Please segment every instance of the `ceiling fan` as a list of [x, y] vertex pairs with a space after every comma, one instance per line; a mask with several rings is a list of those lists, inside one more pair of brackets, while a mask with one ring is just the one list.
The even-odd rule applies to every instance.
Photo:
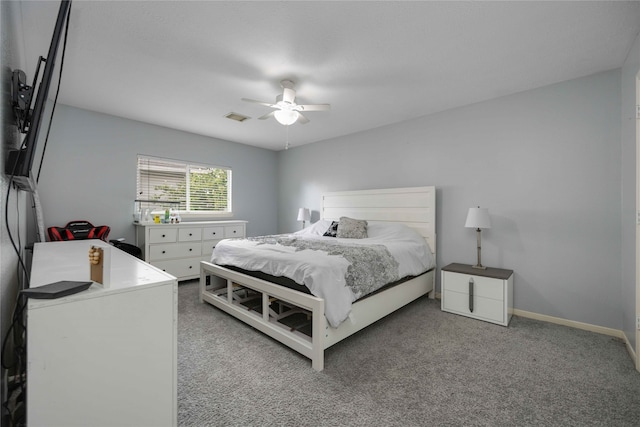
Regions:
[[282, 80], [281, 85], [283, 89], [283, 93], [277, 96], [275, 103], [264, 102], [246, 98], [242, 98], [243, 101], [259, 104], [276, 109], [258, 118], [264, 120], [273, 116], [280, 123], [284, 125], [290, 125], [296, 122], [303, 124], [309, 123], [309, 119], [302, 114], [302, 112], [315, 111], [326, 111], [330, 109], [330, 104], [295, 104], [295, 98], [296, 92], [293, 88], [295, 83], [290, 80]]

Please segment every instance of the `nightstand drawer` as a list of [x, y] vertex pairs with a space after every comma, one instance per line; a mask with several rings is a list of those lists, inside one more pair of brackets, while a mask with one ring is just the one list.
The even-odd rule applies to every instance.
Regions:
[[442, 298], [443, 303], [442, 310], [464, 315], [470, 316], [493, 322], [504, 323], [503, 301], [499, 300], [475, 296], [473, 300], [473, 312], [470, 311], [469, 301], [469, 297], [468, 293], [461, 293], [446, 290]]
[[504, 298], [504, 288], [502, 281], [491, 278], [465, 274], [451, 272], [447, 272], [447, 279], [446, 290], [451, 291], [468, 294], [470, 281], [473, 281], [474, 296], [475, 295], [482, 298], [488, 298], [502, 301]]

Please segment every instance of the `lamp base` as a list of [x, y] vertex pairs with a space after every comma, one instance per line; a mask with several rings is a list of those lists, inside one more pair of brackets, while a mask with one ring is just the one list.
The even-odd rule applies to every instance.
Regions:
[[487, 267], [481, 265], [481, 229], [477, 227], [476, 233], [477, 231], [477, 264], [471, 267], [473, 268], [482, 270], [486, 270]]

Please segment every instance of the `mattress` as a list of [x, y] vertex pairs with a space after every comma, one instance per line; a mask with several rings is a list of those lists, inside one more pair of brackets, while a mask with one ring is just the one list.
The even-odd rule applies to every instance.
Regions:
[[[311, 291], [304, 285], [299, 284], [286, 277], [274, 276], [258, 271], [252, 271], [228, 265], [222, 265], [222, 267], [259, 279], [263, 280], [304, 293], [311, 295]], [[355, 301], [359, 301], [375, 294], [379, 292], [403, 283], [409, 280], [416, 278], [418, 276], [407, 276], [388, 284], [369, 294], [363, 296]], [[433, 269], [432, 268], [421, 274], [425, 274]]]

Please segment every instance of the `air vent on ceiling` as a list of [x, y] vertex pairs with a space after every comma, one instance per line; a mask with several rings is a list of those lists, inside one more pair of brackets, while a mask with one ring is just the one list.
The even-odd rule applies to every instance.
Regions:
[[226, 117], [226, 118], [240, 122], [242, 122], [250, 118], [250, 117], [237, 113], [231, 112], [224, 116]]

